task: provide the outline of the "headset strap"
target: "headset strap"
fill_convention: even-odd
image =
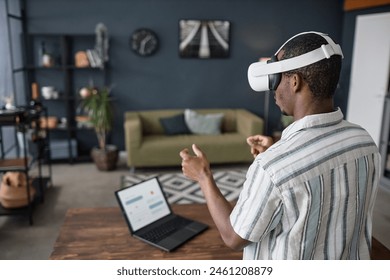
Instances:
[[[339,55],[343,57],[343,54],[340,45],[334,43],[332,39],[325,34],[316,32],[305,32],[296,35],[291,38],[282,45],[276,53],[275,55],[277,55],[281,49],[285,46],[285,44],[294,38],[303,34],[312,33],[318,34],[327,40],[328,44],[320,47],[314,50],[296,57],[291,58],[267,64],[266,66],[262,63],[257,64],[260,67],[256,67],[256,62],[253,66],[252,72],[252,76],[262,76],[270,74],[280,73],[285,72],[307,66],[311,64],[315,63],[325,58],[329,58],[333,55]]]

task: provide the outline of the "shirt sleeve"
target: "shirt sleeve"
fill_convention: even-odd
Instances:
[[[236,233],[242,238],[254,242],[258,242],[278,225],[281,219],[283,212],[283,204],[279,191],[274,185],[270,177],[259,164],[255,161],[249,168],[245,182],[236,205],[233,210],[230,216],[230,221]]]

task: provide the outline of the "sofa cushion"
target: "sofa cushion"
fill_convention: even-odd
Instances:
[[[195,111],[190,109],[186,109],[184,113],[186,123],[191,132],[195,134],[206,134],[213,135],[221,133],[221,125],[224,115],[223,113],[209,114],[200,114]]]
[[[191,134],[191,132],[188,127],[185,121],[184,114],[180,114],[170,117],[160,118],[160,122],[164,129],[165,134],[170,135],[187,134]]]
[[[191,146],[195,143],[206,153],[208,160],[212,161],[212,163],[224,163],[231,162],[233,157],[235,162],[248,162],[253,161],[253,157],[246,142],[246,138],[238,133],[223,133],[225,134],[213,135],[201,135],[197,134],[185,135],[174,135],[168,137],[164,135],[151,135],[143,138],[143,143],[137,151],[140,151],[134,156],[139,166],[180,166],[181,162],[181,158],[179,154],[182,149],[187,148],[192,152]]]

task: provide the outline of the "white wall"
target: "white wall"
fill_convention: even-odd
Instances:
[[[360,125],[366,129],[371,135],[378,146],[380,145],[380,140],[385,97],[388,92],[389,88],[390,48],[390,13],[382,13],[378,14],[357,16],[351,74],[350,90],[349,94],[347,120]]]

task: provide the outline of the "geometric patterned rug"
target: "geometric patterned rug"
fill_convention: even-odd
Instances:
[[[197,182],[195,182],[185,177],[180,171],[176,173],[135,173],[122,176],[121,181],[121,188],[126,187],[153,177],[157,177],[161,183],[165,194],[170,204],[171,203],[181,204],[200,203],[205,203],[204,197]],[[237,199],[240,193],[246,177],[247,168],[238,168],[234,169],[214,171],[213,174],[214,178],[222,194],[230,201]]]

